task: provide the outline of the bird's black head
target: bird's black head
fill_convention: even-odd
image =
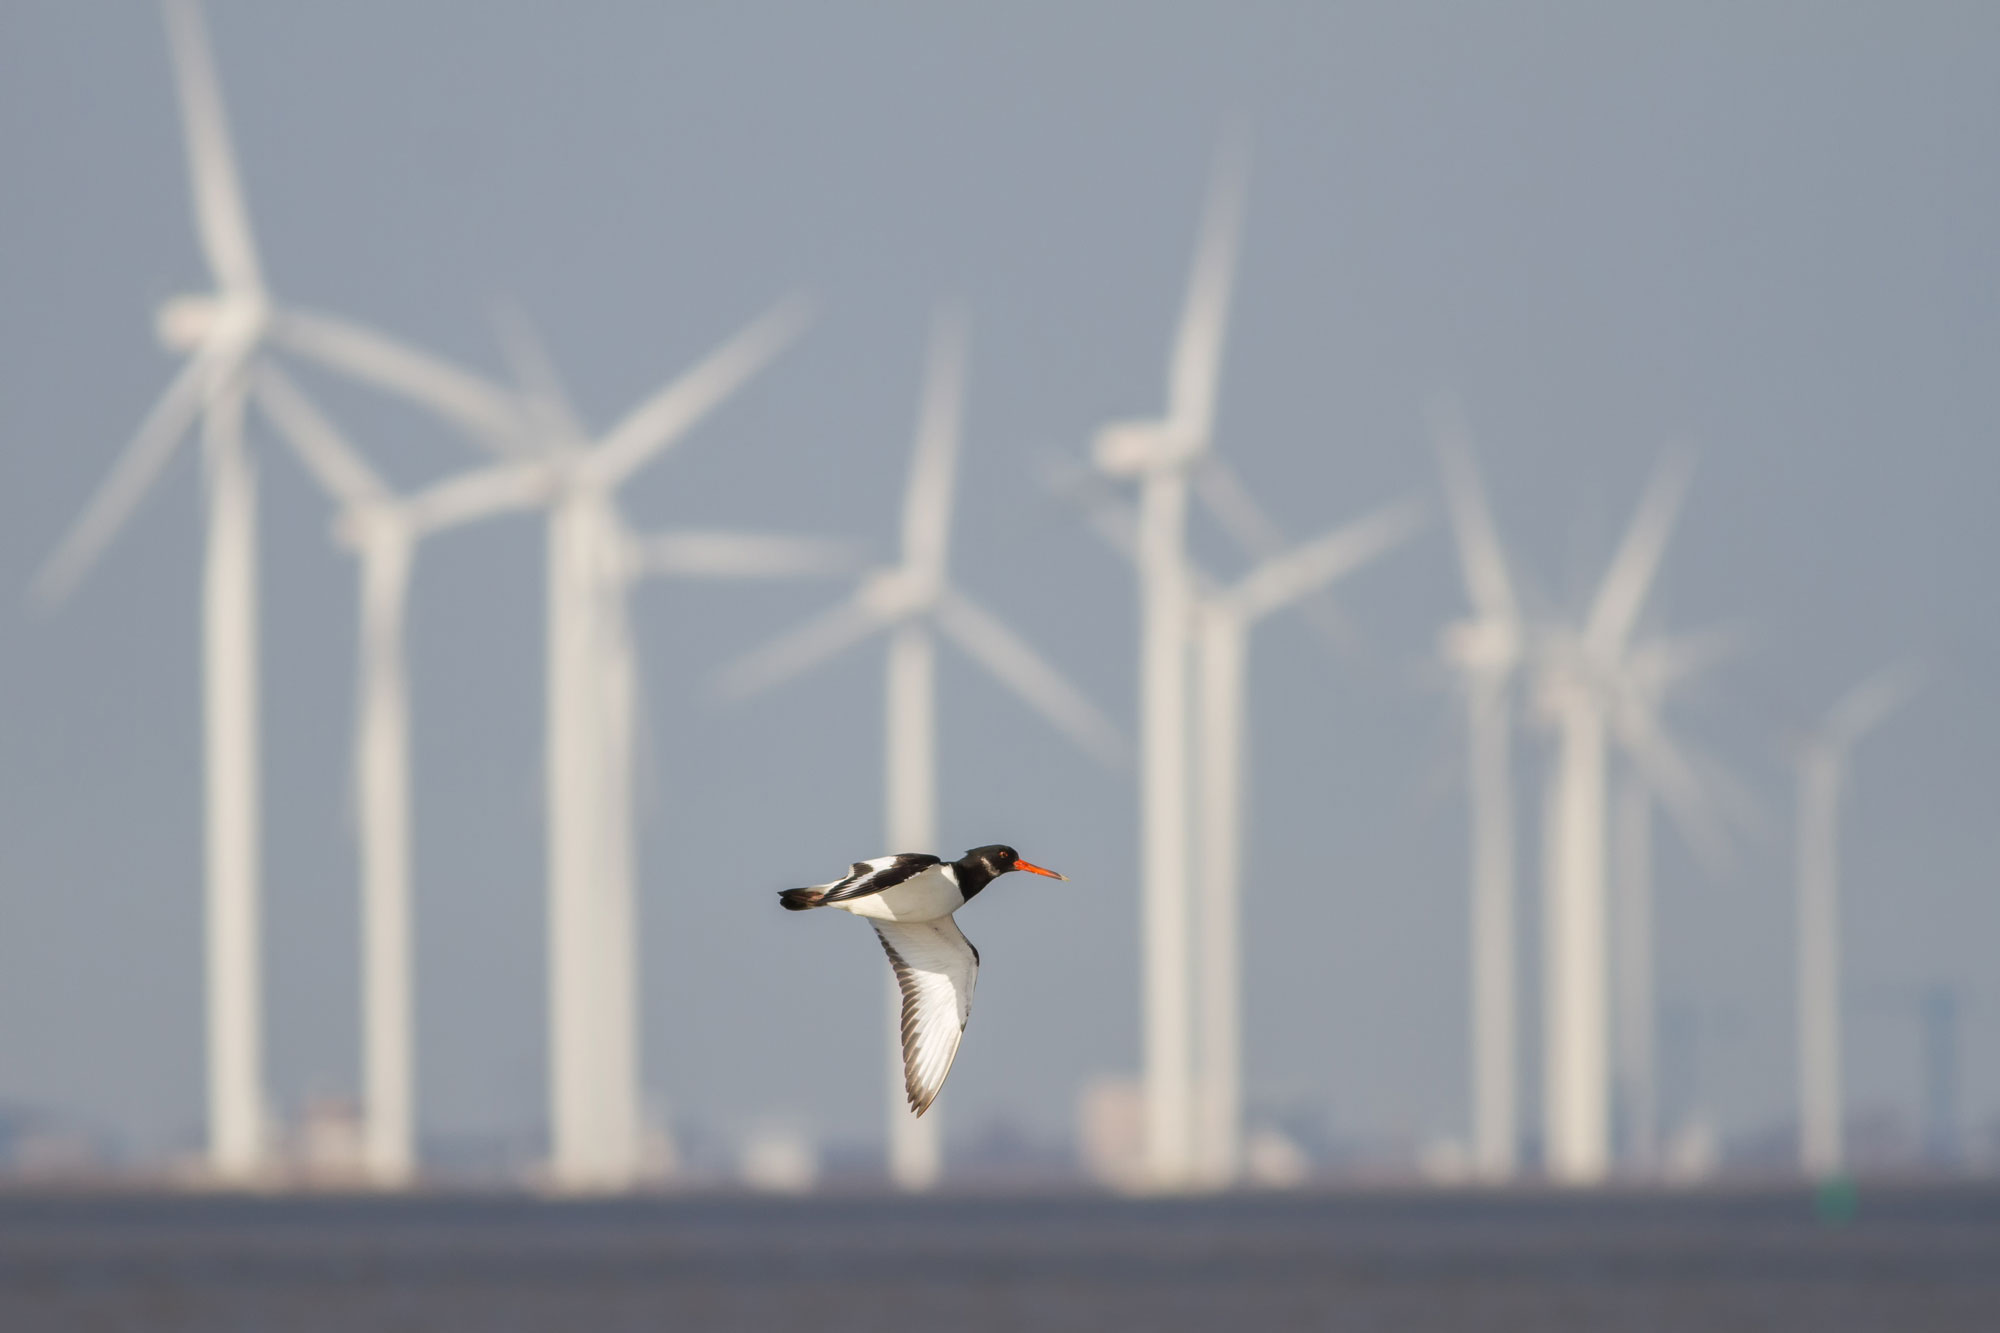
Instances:
[[[1022,871],[1060,880],[1067,878],[1059,873],[1023,861],[1013,847],[1002,844],[992,844],[968,850],[955,864],[961,893],[968,899],[998,876],[1014,871]]]

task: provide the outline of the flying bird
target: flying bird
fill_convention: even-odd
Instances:
[[[870,919],[892,966],[901,995],[901,1035],[906,1094],[912,1111],[920,1117],[934,1101],[954,1060],[970,1010],[979,961],[978,951],[958,928],[952,915],[998,877],[1016,870],[1060,880],[1066,876],[1022,860],[1012,847],[997,844],[974,848],[952,863],[930,854],[904,853],[855,862],[844,877],[828,883],[779,891],[782,905],[793,912],[831,906]]]

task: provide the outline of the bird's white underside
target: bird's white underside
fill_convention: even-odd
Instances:
[[[853,914],[881,921],[902,922],[929,921],[948,916],[965,903],[951,867],[946,863],[928,867],[916,875],[879,893],[849,899],[829,904]],[[879,858],[868,865],[886,867],[894,858]]]

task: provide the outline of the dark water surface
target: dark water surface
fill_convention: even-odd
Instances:
[[[2000,1331],[2000,1188],[1862,1189],[1851,1221],[1825,1223],[1804,1191],[1610,1195],[1354,1193],[1139,1202],[1083,1196],[759,1199],[717,1197],[559,1203],[512,1196],[427,1196],[407,1199],[0,1195],[0,1330],[246,1330],[817,1330],[1185,1330],[1210,1329],[1911,1331]]]

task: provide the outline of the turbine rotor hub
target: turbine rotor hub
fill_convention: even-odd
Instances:
[[[155,334],[164,347],[177,352],[190,352],[218,336],[232,336],[247,344],[261,335],[270,318],[269,303],[260,295],[220,296],[202,293],[190,293],[170,298],[160,306],[155,319]]]
[[[358,551],[397,526],[398,514],[393,503],[385,501],[365,501],[346,506],[337,513],[332,523],[332,529],[335,540],[346,549]]]
[[[1442,649],[1446,659],[1462,669],[1500,674],[1510,670],[1518,664],[1521,654],[1520,633],[1510,622],[1489,618],[1471,618],[1453,622],[1445,627],[1441,636]]]
[[[859,593],[860,600],[868,610],[885,619],[903,619],[930,609],[937,602],[940,591],[935,582],[906,569],[894,568],[874,572],[864,582]]]
[[[1162,423],[1150,420],[1111,423],[1098,431],[1092,446],[1093,459],[1100,471],[1111,476],[1127,478],[1139,477],[1168,461],[1172,453],[1172,443]]]
[[[181,352],[191,351],[207,338],[219,315],[219,302],[212,296],[204,294],[185,294],[168,299],[160,306],[155,316],[155,332],[160,343],[170,350]]]

